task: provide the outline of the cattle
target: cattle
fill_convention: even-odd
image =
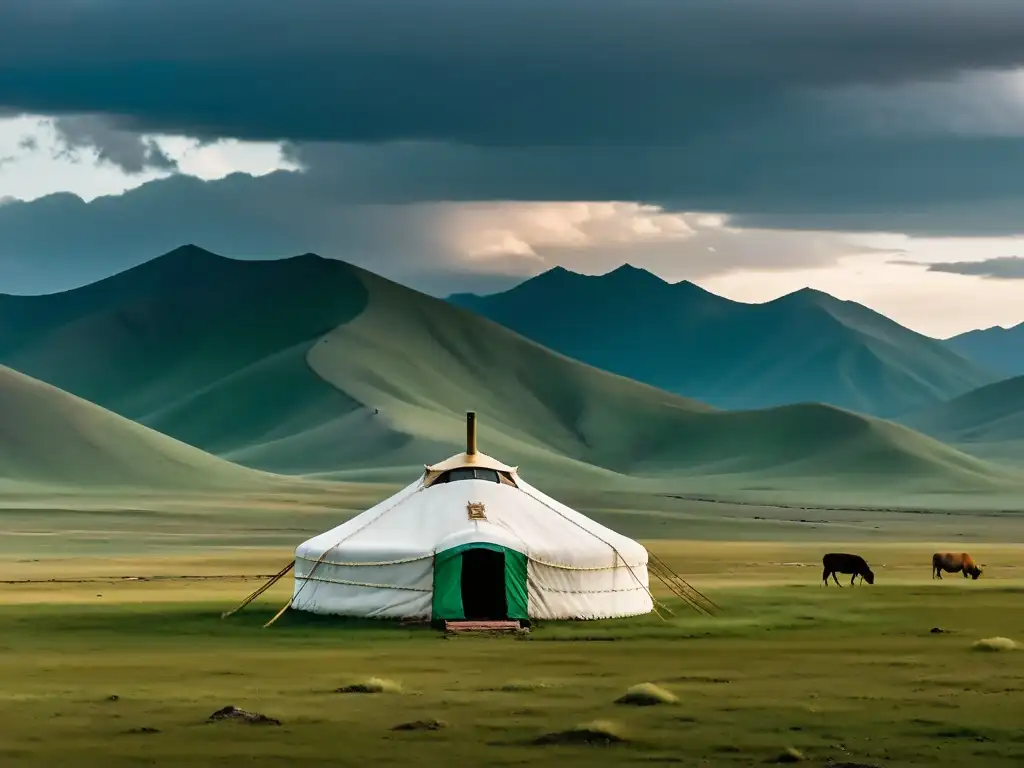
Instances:
[[[823,556],[823,582],[827,586],[830,575],[837,585],[841,587],[837,577],[836,573],[851,574],[851,586],[853,586],[856,578],[860,576],[862,581],[866,581],[870,584],[874,584],[874,575],[863,557],[854,554],[840,553],[829,553]]]
[[[968,553],[937,553],[932,554],[932,578],[942,579],[942,572],[954,573],[961,572],[965,579],[969,576],[975,581],[982,575],[982,571]]]

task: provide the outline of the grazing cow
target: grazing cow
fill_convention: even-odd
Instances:
[[[932,554],[932,578],[942,579],[942,572],[954,573],[961,572],[965,579],[969,576],[975,581],[982,575],[982,571],[968,553],[937,553]]]
[[[826,586],[830,575],[837,585],[841,586],[836,575],[837,573],[852,574],[851,581],[852,586],[859,575],[863,581],[867,581],[870,585],[874,583],[874,575],[865,560],[859,555],[840,553],[829,553],[823,556],[823,581]]]

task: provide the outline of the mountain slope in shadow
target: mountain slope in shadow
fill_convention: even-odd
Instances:
[[[1009,328],[995,327],[970,331],[947,339],[943,342],[946,346],[962,356],[1008,376],[1024,375],[1024,323]]]
[[[865,413],[890,417],[957,395],[995,380],[995,375],[966,360],[937,341],[914,332],[856,303],[843,301],[807,288],[763,304],[746,304],[722,298],[688,282],[671,284],[648,272],[627,265],[605,275],[585,276],[558,267],[503,293],[486,296],[455,294],[448,301],[487,317],[550,348],[589,364],[724,408],[747,409],[816,401]]]

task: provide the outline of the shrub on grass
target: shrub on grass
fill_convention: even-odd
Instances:
[[[360,682],[353,683],[336,689],[336,693],[397,693],[401,692],[401,685],[394,681],[388,679],[372,677]]]
[[[774,763],[792,763],[801,762],[805,760],[804,754],[795,748],[788,747],[774,759]]]
[[[991,638],[981,639],[977,641],[972,645],[972,649],[976,651],[993,652],[1016,650],[1018,646],[1016,642],[1009,638],[1003,637],[993,637]]]
[[[644,683],[630,687],[615,703],[639,706],[650,706],[664,704],[674,704],[678,702],[678,697],[665,689],[651,683]]]

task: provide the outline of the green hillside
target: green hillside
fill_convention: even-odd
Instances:
[[[995,327],[970,331],[945,340],[944,344],[957,353],[1008,376],[1024,375],[1024,322],[1011,328]]]
[[[602,276],[583,276],[558,267],[503,293],[486,296],[458,294],[448,300],[485,316],[555,350],[595,366],[728,409],[746,409],[804,402],[821,402],[865,413],[890,417],[940,401],[993,381],[995,376],[933,340],[909,330],[863,306],[808,289],[762,304],[746,304],[719,297],[687,282],[670,284],[650,273],[627,265]]]
[[[182,492],[205,490],[258,490],[270,486],[271,478],[261,473],[232,464],[165,436],[61,390],[5,367],[0,367],[0,487],[58,486],[160,489]]]
[[[948,442],[978,455],[1017,464],[1024,464],[1024,375],[983,387],[954,399],[912,414],[902,421],[909,426]]]
[[[987,487],[1016,482],[1020,479],[898,425],[823,405],[799,405],[745,412],[724,412],[576,362],[531,343],[504,328],[365,272],[370,298],[366,312],[325,337],[312,350],[308,361],[320,376],[392,420],[395,429],[425,439],[437,434],[461,435],[463,412],[469,405],[482,414],[482,439],[500,456],[537,460],[553,453],[617,472],[664,480],[679,477],[708,488],[735,485],[847,487],[866,479],[891,487]]]
[[[351,400],[310,373],[305,361],[306,348],[317,338],[362,311],[367,301],[363,283],[341,264],[306,255],[284,260],[243,262],[226,259],[193,246],[187,246],[105,280],[72,291],[37,297],[0,297],[0,361],[192,445],[223,455],[241,448],[255,466],[284,472],[305,470],[306,466],[286,449],[289,436],[317,428],[358,408]],[[279,441],[269,456],[261,456],[259,446]]]
[[[879,494],[890,493],[999,492],[1022,487],[1019,473],[978,460],[901,426],[822,405],[799,405],[749,412],[726,412],[569,359],[479,316],[341,262],[308,256],[271,262],[234,261],[188,248],[97,284],[60,295],[18,300],[22,326],[6,338],[8,360],[30,374],[89,395],[102,405],[217,455],[252,467],[345,479],[407,480],[426,464],[462,449],[464,411],[474,408],[481,416],[481,450],[522,465],[527,477],[553,485],[722,492],[777,491]]]

